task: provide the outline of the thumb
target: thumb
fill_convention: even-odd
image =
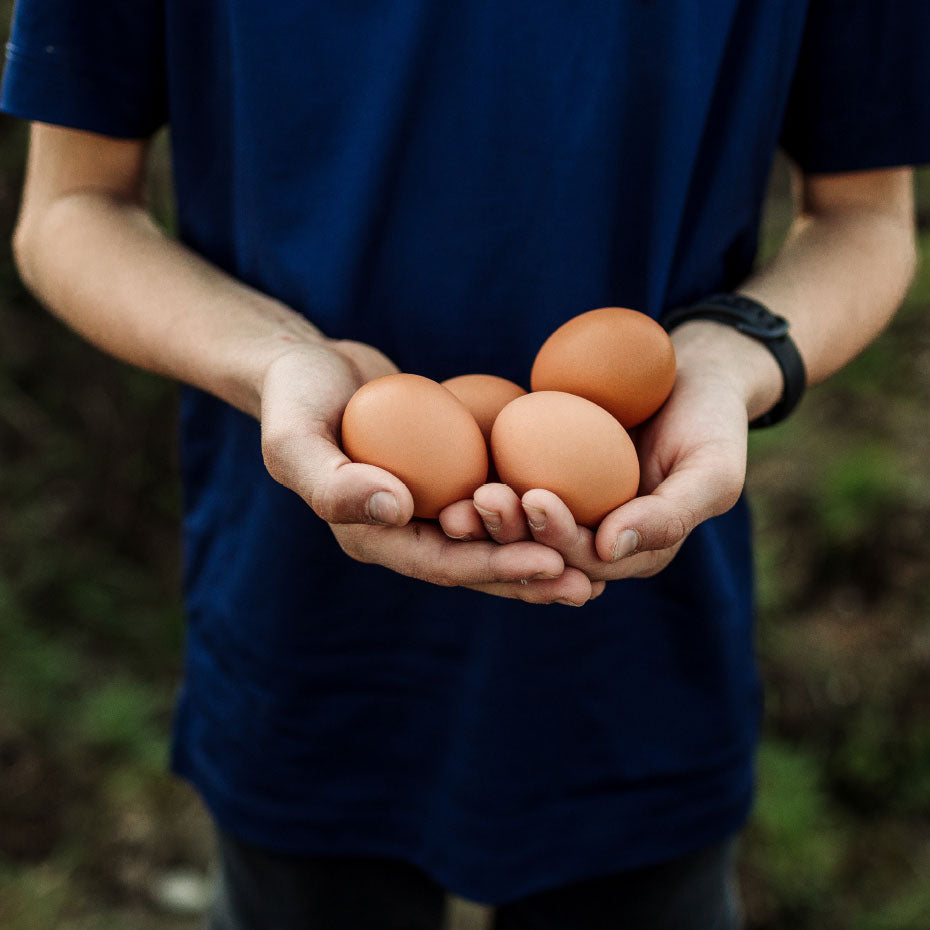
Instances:
[[[402,526],[411,520],[414,505],[411,493],[401,480],[387,471],[375,466],[351,462],[338,446],[329,430],[323,427],[300,430],[262,430],[262,449],[266,468],[275,480],[294,491],[326,522],[338,524],[356,523]]]
[[[731,470],[716,463],[696,461],[692,464],[681,464],[651,494],[635,498],[607,515],[598,528],[595,543],[598,555],[604,561],[613,562],[637,552],[664,550],[680,544],[698,524],[731,508],[738,501],[744,482],[744,469]]]

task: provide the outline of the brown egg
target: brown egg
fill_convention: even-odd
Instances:
[[[487,443],[490,443],[491,429],[498,414],[509,402],[526,393],[523,388],[511,381],[497,376],[482,374],[469,374],[455,377],[442,382],[443,386],[453,393],[471,412],[478,424]]]
[[[532,391],[550,390],[567,392],[589,399],[611,413],[625,428],[631,428],[655,413],[668,397],[674,384],[676,365],[674,350],[669,336],[657,322],[643,313],[625,308],[608,307],[589,311],[569,320],[550,335],[538,353],[531,374]]]
[[[534,487],[550,490],[562,499],[580,525],[596,527],[606,514],[635,496],[639,482],[639,464],[634,446],[626,431],[610,413],[586,399],[565,392],[541,391],[519,397],[506,406],[495,422],[492,432],[493,460],[502,479],[520,496]]]
[[[488,470],[488,457],[481,430],[465,406],[438,382],[413,374],[392,374],[369,381],[352,396],[344,412],[342,424],[342,444],[347,456],[354,461],[378,466],[392,473],[407,485],[414,498],[414,517],[435,518],[444,507],[458,500],[471,498],[476,488],[485,482]]]

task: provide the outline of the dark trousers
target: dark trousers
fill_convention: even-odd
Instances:
[[[219,840],[221,875],[219,893],[207,930],[442,930],[446,897],[444,889],[415,867],[396,861],[362,857],[304,857],[267,852],[221,833]],[[729,841],[677,860],[548,890],[499,907],[494,914],[493,930],[737,930],[741,925],[733,874],[735,841]]]

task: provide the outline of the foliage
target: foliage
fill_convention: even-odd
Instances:
[[[824,785],[818,760],[814,754],[798,750],[780,740],[770,740],[761,749],[758,760],[759,794],[748,844],[747,867],[755,868],[765,876],[767,897],[782,911],[797,915],[807,909],[819,907],[830,900],[842,861],[844,836]]]
[[[797,416],[784,425],[752,437],[749,482],[755,506],[760,580],[759,652],[767,693],[764,743],[759,760],[759,798],[745,845],[743,884],[751,928],[910,930],[930,925],[927,834],[930,827],[930,596],[930,488],[926,468],[930,453],[926,414],[930,392],[930,337],[925,326],[930,299],[930,235],[921,235],[922,265],[902,311],[876,343],[826,385],[810,392]],[[918,190],[924,230],[930,217],[930,176],[924,172]]]

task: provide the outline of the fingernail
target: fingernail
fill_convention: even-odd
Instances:
[[[634,530],[628,529],[621,532],[618,536],[613,549],[612,556],[612,561],[617,561],[630,555],[637,550],[640,544],[640,539],[639,534]]]
[[[501,528],[502,523],[502,519],[499,513],[482,508],[475,504],[476,510],[482,515],[484,523],[489,532],[495,532]]]
[[[542,572],[536,574],[532,576],[532,580],[552,580],[561,577],[561,573],[548,573]]]
[[[395,525],[399,523],[400,517],[399,505],[394,495],[390,492],[380,491],[372,495],[367,502],[367,512],[370,519],[377,523],[384,525]]]
[[[525,506],[524,509],[530,526],[533,530],[540,531],[545,529],[547,521],[547,515],[542,509],[538,508]]]
[[[568,599],[559,599],[555,602],[565,606],[576,607],[580,607],[583,605],[572,601]]]

